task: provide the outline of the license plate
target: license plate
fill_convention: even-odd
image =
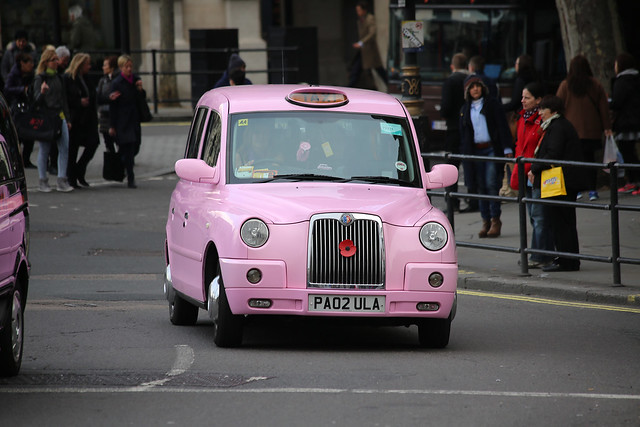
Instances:
[[[331,295],[312,295],[309,295],[309,311],[318,312],[347,312],[385,313],[385,296],[379,296]]]

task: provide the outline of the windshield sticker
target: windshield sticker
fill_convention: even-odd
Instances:
[[[240,127],[244,126],[248,126],[248,119],[244,118],[246,119],[239,119],[238,122],[237,126]]]
[[[252,166],[241,166],[236,169],[236,171],[235,176],[239,178],[252,178],[253,174],[254,167]]]
[[[331,145],[329,142],[325,142],[321,145],[324,152],[325,157],[330,157],[334,154],[332,150]]]
[[[402,134],[402,129],[401,125],[397,124],[389,123],[380,123],[381,131],[382,134],[393,135],[397,135],[401,136]]]
[[[277,170],[261,169],[254,169],[253,172],[253,178],[272,178],[279,173]]]
[[[401,161],[397,161],[395,164],[395,166],[397,170],[402,172],[407,170],[407,164]]]

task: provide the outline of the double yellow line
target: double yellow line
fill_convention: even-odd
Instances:
[[[556,300],[544,298],[515,295],[511,295],[465,290],[458,290],[458,294],[462,295],[466,295],[501,299],[526,302],[551,305],[561,306],[602,310],[633,313],[640,314],[640,308],[627,307],[578,302]]]

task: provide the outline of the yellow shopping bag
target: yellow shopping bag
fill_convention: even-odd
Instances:
[[[553,167],[549,169],[543,170],[541,176],[541,198],[547,198],[562,195],[566,195],[565,181],[561,167]]]

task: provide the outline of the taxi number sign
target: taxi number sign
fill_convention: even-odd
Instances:
[[[301,91],[299,92],[293,92],[289,94],[287,98],[290,102],[301,105],[320,107],[332,107],[344,105],[348,102],[346,95],[342,93],[306,91]]]
[[[323,295],[311,294],[309,297],[309,311],[316,312],[356,312],[381,313],[385,313],[385,296],[365,296],[345,295],[341,296],[333,295]]]

